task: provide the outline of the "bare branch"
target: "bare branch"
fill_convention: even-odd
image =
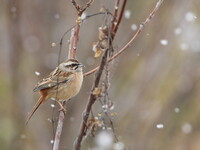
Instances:
[[[62,111],[60,111],[59,116],[59,118],[56,131],[55,137],[54,141],[53,150],[59,150],[60,140],[63,126],[65,115],[66,114]],[[63,106],[65,106],[65,100],[63,103]]]
[[[141,23],[139,28],[133,36],[126,45],[122,48],[115,54],[110,58],[109,57],[108,62],[110,62],[116,58],[129,47],[130,47],[133,42],[139,35],[143,30],[145,25],[151,21],[151,19],[152,19],[159,8],[163,1],[164,0],[159,0],[156,5],[152,11],[143,23]],[[84,76],[87,76],[97,71],[99,67],[97,67],[84,74]]]
[[[89,121],[88,120],[91,110],[92,106],[96,100],[97,96],[93,94],[92,94],[94,90],[98,87],[102,73],[103,73],[104,65],[105,67],[107,60],[108,50],[108,48],[105,52],[103,57],[99,68],[96,76],[95,79],[94,83],[92,87],[91,93],[88,100],[88,104],[87,105],[84,113],[83,118],[81,125],[81,129],[75,144],[75,150],[80,150],[83,137],[85,136],[86,132],[87,125],[85,124]]]
[[[123,16],[126,4],[127,0],[124,0],[122,6],[119,17],[117,20],[117,22],[114,29],[113,28],[113,33],[117,33],[116,32],[118,29],[120,23]]]
[[[70,39],[69,42],[69,46],[68,55],[68,59],[72,58],[72,57],[73,53],[72,55],[73,51],[72,53],[73,46],[73,42],[75,34],[74,28],[72,28],[71,33]]]
[[[116,0],[115,5],[114,12],[114,16],[112,20],[112,24],[111,29],[113,32],[115,25],[115,21],[116,23],[118,13],[120,0]]]
[[[71,58],[76,58],[76,53],[78,41],[79,35],[80,25],[82,21],[80,17],[81,17],[82,13],[89,7],[90,7],[92,3],[95,0],[90,0],[83,9],[77,4],[75,0],[71,0],[72,3],[76,9],[78,14],[78,19],[76,21],[76,30],[75,32],[73,27],[71,30],[71,35],[70,39],[68,55],[68,59]],[[60,111],[59,114],[59,118],[56,131],[55,137],[54,141],[53,150],[57,150],[59,149],[60,139],[64,122],[65,114],[65,112],[64,111]],[[60,44],[60,50],[61,52],[62,41],[66,32],[61,39]],[[66,103],[64,100],[63,105],[64,108],[66,104]]]
[[[85,7],[81,7],[81,6],[77,4],[75,0],[71,0],[72,4],[73,4],[77,11],[78,16],[80,17],[85,10],[91,6],[94,1],[95,0],[89,0],[86,5]]]
[[[81,14],[88,8],[91,6],[94,1],[95,0],[90,0],[86,5],[81,11],[82,11]]]
[[[111,33],[111,36],[109,40],[109,46],[106,50],[102,58],[100,66],[97,69],[98,71],[95,77],[94,83],[92,87],[92,88],[88,101],[86,108],[84,112],[83,120],[82,121],[79,134],[75,144],[75,150],[80,150],[82,141],[84,136],[86,135],[87,131],[87,124],[89,116],[91,112],[92,107],[95,102],[97,98],[97,96],[93,94],[93,91],[98,88],[101,76],[103,72],[104,68],[106,65],[108,61],[108,51],[112,51],[112,43],[116,33],[108,32]],[[112,31],[112,26],[114,26],[114,21],[110,22],[112,23],[110,30]],[[117,0],[117,6],[119,5],[119,1]],[[117,17],[117,13],[115,9],[116,16],[114,17]],[[115,32],[118,30],[116,28]],[[127,0],[123,0],[125,1]]]
[[[77,46],[79,38],[80,25],[82,21],[81,18],[82,13],[88,8],[89,8],[94,1],[95,0],[89,0],[89,2],[87,2],[86,6],[83,8],[77,4],[75,0],[71,0],[72,4],[73,4],[77,11],[78,17],[76,21],[77,25],[76,23],[76,28],[75,35],[73,39],[72,46],[73,44],[73,47],[70,53],[71,54],[70,57],[75,59],[76,58],[76,54]]]
[[[71,0],[72,4],[73,4],[77,11],[78,13],[80,9],[80,7],[76,2],[75,0]]]
[[[77,21],[76,29],[74,38],[73,39],[73,45],[72,43],[73,46],[71,52],[71,58],[74,58],[75,60],[76,56],[76,52],[78,43],[79,35],[80,27],[80,23],[81,22]]]

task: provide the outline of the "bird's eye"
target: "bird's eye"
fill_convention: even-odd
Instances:
[[[77,64],[71,64],[71,67],[73,67],[77,66]]]

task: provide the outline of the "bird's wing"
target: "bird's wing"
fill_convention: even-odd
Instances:
[[[73,78],[73,74],[64,72],[57,68],[52,72],[51,72],[49,76],[38,82],[33,90],[35,92],[39,90],[41,90],[51,88],[57,86],[61,84],[66,83],[72,79]]]

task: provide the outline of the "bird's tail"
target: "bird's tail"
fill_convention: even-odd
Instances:
[[[26,120],[26,126],[33,115],[40,105],[44,100],[45,97],[41,96],[38,100],[34,106],[32,110],[29,114]]]

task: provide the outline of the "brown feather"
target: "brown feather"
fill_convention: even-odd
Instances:
[[[46,94],[47,92],[43,91],[44,93],[41,92],[42,94],[41,94],[41,97],[38,100],[34,106],[32,110],[29,114],[26,121],[26,126],[31,118],[37,109],[39,108],[40,105],[41,105],[41,103],[43,103],[46,100],[46,96],[47,94]],[[44,93],[45,93],[45,94]]]
[[[59,101],[62,100],[67,100],[76,95],[79,91],[81,87],[83,78],[82,70],[81,70],[78,72],[76,72],[76,67],[74,70],[73,65],[71,67],[69,64],[68,68],[72,71],[66,71],[64,67],[64,70],[62,67],[63,64],[60,64],[56,69],[51,72],[48,77],[38,82],[33,90],[35,93],[35,91],[39,91],[41,95],[41,96],[36,103],[33,108],[26,121],[26,125],[27,124],[35,112],[41,104],[42,103],[48,99],[50,98],[54,98]],[[79,67],[82,67],[78,61],[73,59],[69,59],[69,60],[65,62],[72,61],[78,63]],[[61,65],[61,67],[60,69],[60,65]]]

